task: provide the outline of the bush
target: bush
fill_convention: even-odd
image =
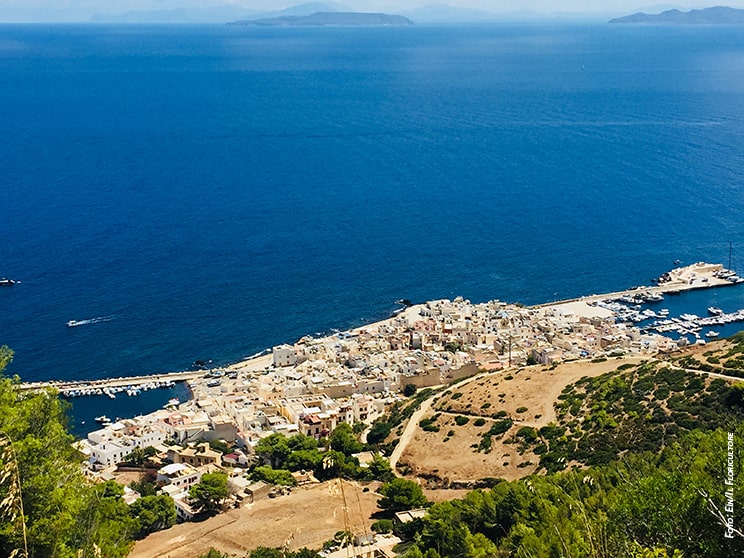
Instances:
[[[413,384],[409,383],[404,386],[403,393],[406,397],[410,397],[414,395],[415,394],[417,390],[417,386]]]
[[[516,436],[524,439],[530,441],[536,440],[538,437],[537,431],[533,428],[528,426],[524,426],[517,431]]]
[[[517,414],[518,413],[523,413],[527,411],[528,409],[527,407],[521,406],[516,409]]]
[[[486,422],[484,418],[480,417],[476,419],[475,419],[473,424],[478,427],[485,425]]]
[[[392,532],[394,524],[392,520],[388,519],[380,519],[372,524],[371,527],[372,531],[379,533],[388,533]]]
[[[374,423],[371,428],[367,435],[367,443],[372,444],[378,444],[383,442],[387,438],[391,431],[392,427],[389,423],[383,421],[379,421]]]
[[[497,421],[492,425],[488,432],[488,434],[493,436],[502,434],[508,431],[512,427],[513,423],[510,419],[506,419]]]
[[[469,422],[469,418],[465,416],[459,415],[454,418],[455,422],[458,426],[462,426],[468,423]]]

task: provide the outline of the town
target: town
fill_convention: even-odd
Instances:
[[[551,365],[566,361],[632,354],[654,354],[675,349],[686,337],[677,340],[637,327],[630,304],[647,299],[662,300],[664,290],[700,288],[731,284],[730,273],[721,278],[722,266],[701,263],[664,274],[664,285],[531,307],[497,301],[475,304],[460,297],[407,306],[388,320],[321,338],[304,337],[297,342],[273,347],[272,353],[224,368],[211,370],[188,381],[194,398],[146,415],[110,423],[77,444],[87,458],[92,477],[111,478],[111,472],[137,448],[154,448],[164,464],[156,477],[162,492],[173,497],[179,519],[188,520],[195,516],[188,490],[200,481],[202,474],[218,470],[228,470],[230,491],[236,504],[272,495],[272,487],[261,481],[251,482],[244,473],[255,460],[253,449],[261,439],[276,433],[288,436],[301,434],[318,439],[326,438],[342,423],[367,427],[393,403],[404,398],[403,390],[445,385],[479,373],[536,364]],[[232,449],[226,455],[209,447],[212,442],[224,443]],[[312,474],[295,473],[297,482],[313,481]],[[138,497],[127,488],[130,500]]]

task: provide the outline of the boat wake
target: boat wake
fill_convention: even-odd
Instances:
[[[67,327],[75,327],[85,325],[98,323],[103,322],[107,322],[113,320],[113,316],[103,316],[82,320],[71,320],[66,323]]]

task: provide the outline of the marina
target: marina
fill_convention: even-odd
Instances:
[[[129,396],[135,396],[147,391],[162,388],[173,388],[177,382],[182,382],[204,376],[205,371],[181,371],[161,374],[137,376],[92,380],[66,381],[33,382],[20,384],[21,389],[40,389],[46,387],[53,387],[59,390],[60,394],[65,397],[70,398],[85,396],[106,396],[114,400],[117,394],[125,394]]]

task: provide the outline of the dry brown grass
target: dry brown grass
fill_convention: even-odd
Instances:
[[[449,486],[453,481],[460,482],[475,481],[486,478],[519,479],[536,471],[539,457],[531,453],[519,455],[516,445],[504,443],[519,428],[526,425],[539,428],[556,420],[554,404],[564,387],[586,376],[593,377],[615,370],[624,363],[639,363],[642,359],[635,357],[622,359],[611,359],[602,363],[580,362],[562,364],[551,370],[543,366],[528,367],[516,372],[503,372],[487,374],[463,386],[454,385],[441,397],[427,417],[439,412],[440,416],[436,422],[440,432],[427,432],[418,427],[398,463],[411,469],[410,476],[429,480],[429,486]],[[500,438],[493,437],[491,451],[487,453],[476,451],[472,446],[480,442],[482,433],[487,432],[499,411],[504,411],[514,422],[512,429]],[[462,426],[455,425],[454,418],[459,413],[468,413],[468,423]],[[479,415],[485,419],[484,426],[476,427],[473,422]],[[526,411],[517,413],[517,408],[526,407]],[[454,436],[448,437],[449,431],[454,431]],[[463,394],[454,398],[455,393]]]
[[[213,547],[229,555],[243,557],[246,552],[259,546],[280,547],[289,540],[289,548],[295,550],[304,547],[318,549],[337,532],[345,529],[344,508],[340,481],[334,480],[307,488],[299,488],[287,496],[259,501],[252,505],[229,511],[202,522],[179,524],[165,531],[157,532],[137,543],[129,558],[196,558]],[[364,493],[362,486],[357,483],[343,481],[351,530],[358,534],[370,533],[371,514],[379,510],[376,505],[379,495],[374,492],[380,484],[374,483],[368,485],[369,491]]]

